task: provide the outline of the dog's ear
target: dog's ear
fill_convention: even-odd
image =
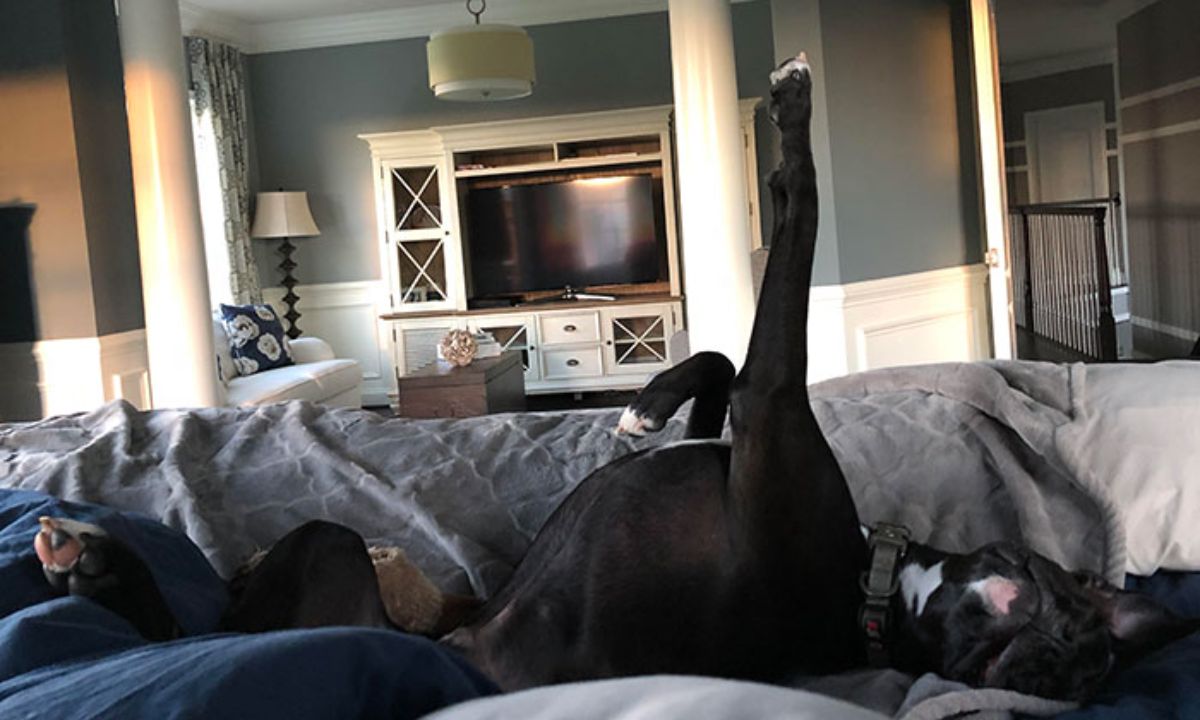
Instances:
[[[1182,618],[1144,594],[1121,590],[1094,575],[1076,576],[1094,601],[1108,626],[1118,664],[1125,665],[1171,642],[1200,629],[1200,620]]]

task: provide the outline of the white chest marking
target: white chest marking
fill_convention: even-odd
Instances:
[[[924,568],[915,563],[902,568],[899,578],[901,587],[901,592],[907,606],[918,617],[922,614],[927,602],[931,596],[943,583],[942,567],[944,563],[940,562],[929,568]]]

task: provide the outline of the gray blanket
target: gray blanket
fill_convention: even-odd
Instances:
[[[619,410],[501,415],[454,421],[412,421],[295,402],[259,408],[140,412],[118,402],[91,413],[0,427],[0,486],[40,490],[62,497],[147,513],[189,534],[223,575],[298,524],[313,517],[334,520],[356,529],[372,544],[398,545],[445,590],[490,595],[506,580],[546,517],[590,471],[636,448],[676,439],[683,433],[678,417],[659,435],[637,440],[613,434]],[[814,385],[814,408],[844,470],[864,521],[895,520],[912,527],[916,539],[946,550],[963,551],[1000,538],[1023,543],[1072,568],[1089,568],[1121,581],[1125,552],[1120,522],[1103,488],[1077,474],[1065,458],[1058,430],[1070,422],[1082,368],[1029,363],[943,364],[872,372]]]

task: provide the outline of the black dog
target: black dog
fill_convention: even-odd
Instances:
[[[666,672],[778,681],[798,672],[831,673],[866,664],[867,654],[859,613],[865,599],[858,580],[868,567],[868,551],[845,480],[811,410],[806,386],[808,298],[817,227],[817,198],[810,140],[811,76],[802,57],[785,64],[772,75],[772,118],[782,131],[783,163],[770,180],[776,219],[768,264],[746,361],[738,376],[724,357],[702,353],[652,381],[622,419],[624,429],[657,428],[689,397],[697,397],[688,426],[693,439],[624,457],[588,477],[546,523],[508,585],[489,601],[476,620],[447,638],[504,687],[513,688],[599,677]],[[1005,687],[1050,697],[1081,698],[1093,691],[1113,665],[1192,629],[1144,597],[1120,592],[1096,578],[1072,575],[1046,559],[1018,548],[991,545],[969,555],[952,555],[913,545],[899,567],[900,591],[889,602],[896,621],[887,652],[892,665],[913,672],[932,671],[973,684]],[[733,442],[715,441],[721,430],[728,404]]]
[[[808,301],[817,225],[817,195],[809,134],[811,73],[801,56],[772,73],[772,118],[782,131],[783,163],[769,181],[776,210],[771,252],[746,362],[736,377],[728,359],[704,352],[652,381],[621,420],[624,430],[656,429],[686,400],[695,397],[687,440],[622,457],[586,478],[548,520],[513,576],[470,623],[445,638],[506,689],[585,679],[651,673],[685,673],[770,681],[861,667],[869,658],[859,612],[866,599],[859,579],[872,562],[847,485],[810,407],[806,383]],[[1073,574],[1027,550],[996,544],[967,555],[951,555],[913,544],[897,565],[899,592],[882,601],[895,622],[886,638],[886,660],[909,672],[935,671],[952,679],[1061,698],[1086,698],[1114,666],[1194,629],[1144,597],[1119,591],[1094,577]],[[228,625],[235,630],[328,623],[379,625],[378,591],[361,539],[341,527],[312,523],[286,537],[250,577]],[[55,543],[53,528],[45,537],[47,573],[69,576],[87,571],[84,560],[95,544],[68,532]],[[362,593],[362,603],[329,602],[326,579],[341,584],[336,594]],[[728,408],[733,442],[718,440]]]

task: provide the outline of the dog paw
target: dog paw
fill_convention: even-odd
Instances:
[[[775,70],[771,72],[769,78],[772,86],[777,85],[787,78],[795,73],[802,75],[811,73],[811,69],[805,52],[801,52],[798,56],[783,63]]]
[[[655,432],[661,429],[663,424],[662,419],[653,417],[642,410],[637,409],[632,405],[625,408],[618,423],[616,430],[616,434],[627,434],[633,436],[642,436],[649,432]]]
[[[107,551],[113,542],[101,527],[65,518],[40,517],[41,528],[34,540],[35,550],[43,568],[43,573],[52,587],[60,593],[90,597],[117,584],[118,579],[110,570],[110,564]]]

